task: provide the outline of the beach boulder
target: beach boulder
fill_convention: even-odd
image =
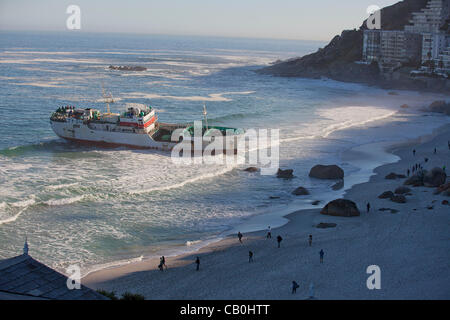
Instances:
[[[446,178],[446,174],[442,168],[435,167],[430,171],[424,174],[423,179],[423,184],[427,187],[438,187],[443,184],[445,184]]]
[[[293,191],[292,192],[293,195],[299,196],[304,195],[308,195],[310,194],[308,190],[306,188],[302,187],[299,187]]]
[[[293,178],[293,170],[291,169],[281,170],[283,169],[278,169],[277,173],[277,177],[286,179]]]
[[[412,191],[411,190],[411,189],[407,187],[403,186],[399,186],[401,187],[396,188],[394,192],[396,194],[406,194]]]
[[[326,223],[322,222],[317,225],[316,224],[316,228],[320,228],[322,229],[329,228],[333,228],[337,226],[337,224],[335,223]]]
[[[392,172],[384,177],[386,178],[384,179],[393,180],[400,178],[406,178],[406,176],[402,174],[397,174]]]
[[[396,209],[386,208],[381,208],[378,210],[383,212],[385,211],[389,211],[394,214],[400,212]]]
[[[309,176],[311,177],[321,179],[343,179],[344,177],[344,171],[339,166],[335,165],[317,165],[310,169]]]
[[[450,190],[450,183],[445,183],[447,184],[443,184],[438,187],[437,188],[434,193],[435,194],[440,194],[446,191]]]
[[[258,168],[254,167],[249,167],[245,169],[244,170],[244,171],[249,172],[258,172],[259,170]]]
[[[394,196],[394,193],[391,191],[387,191],[383,192],[380,196],[379,194],[378,198],[383,199],[389,199]]]
[[[401,195],[394,195],[394,196],[389,199],[393,202],[400,203],[406,203],[406,199],[405,196]]]
[[[317,205],[320,203],[320,200],[315,200],[311,202],[311,204],[316,206]]]
[[[356,205],[353,201],[345,199],[337,199],[330,202],[322,209],[320,213],[325,215],[338,216],[347,217],[357,216],[361,215]]]

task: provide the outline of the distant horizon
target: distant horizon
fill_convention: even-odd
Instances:
[[[302,39],[288,38],[281,38],[259,37],[237,36],[214,35],[192,34],[188,34],[152,33],[126,32],[127,31],[119,32],[95,31],[90,31],[79,30],[75,31],[70,31],[71,34],[92,34],[99,35],[103,34],[108,35],[131,35],[154,36],[184,37],[212,38],[225,39],[238,39],[259,40],[282,41],[299,41],[310,42],[327,43],[330,41],[328,40]],[[65,30],[47,30],[41,29],[37,30],[27,29],[0,29],[0,33],[59,33],[68,32]]]
[[[70,1],[44,0],[37,2],[25,0],[2,0],[0,4],[0,31],[56,31],[125,34],[136,34],[215,37],[230,38],[317,41],[329,41],[344,30],[359,28],[368,15],[367,8],[375,3],[371,0],[348,0],[343,3],[337,3],[332,0],[325,0],[318,2],[291,0],[281,0],[276,3],[268,0],[248,0],[244,1],[232,0],[225,3],[203,0],[193,0],[188,3],[181,0],[157,1],[130,0],[125,3],[114,0],[108,1],[104,0],[90,1],[84,0]],[[66,21],[70,15],[66,11],[69,5],[78,5],[81,11],[81,30],[74,31],[66,29]],[[376,4],[381,8],[395,4],[399,0],[379,0]]]

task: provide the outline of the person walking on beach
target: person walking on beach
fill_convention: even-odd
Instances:
[[[243,236],[240,232],[239,230],[238,234],[238,238],[240,243],[242,243],[242,238]]]
[[[282,237],[279,235],[277,236],[278,248],[280,248],[281,240],[282,242]]]
[[[160,264],[158,266],[159,270],[162,271],[163,271],[163,261],[161,256],[160,260]]]
[[[296,293],[296,289],[300,287],[299,286],[297,282],[296,281],[292,281],[292,294]]]
[[[371,203],[367,202],[367,213],[369,213],[370,209],[370,204]]]
[[[407,169],[407,175],[409,178],[410,174],[410,169]]]
[[[320,263],[323,263],[324,252],[322,248],[319,253],[320,257]]]
[[[416,152],[415,148],[414,150],[413,148],[413,156],[415,156]]]
[[[163,255],[160,260],[161,266],[163,269],[165,267],[167,271],[167,267],[165,263],[165,258]]]
[[[312,244],[312,236],[310,233],[309,237],[308,242],[309,240],[309,245],[311,248]]]
[[[196,271],[199,271],[200,260],[198,256],[197,257],[195,261],[196,265]]]
[[[437,150],[438,149],[434,148],[434,154],[437,154]]]
[[[268,226],[268,230],[266,238],[269,239],[271,239],[271,228],[272,227]]]
[[[249,251],[249,263],[253,262],[253,252],[251,251]]]

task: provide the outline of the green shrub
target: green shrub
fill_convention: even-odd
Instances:
[[[143,295],[134,293],[134,294],[129,292],[125,292],[120,300],[134,301],[143,300],[146,298]]]
[[[112,291],[110,292],[105,290],[99,289],[97,290],[95,290],[99,293],[111,299],[112,300],[118,300],[118,298],[115,293],[116,292]]]

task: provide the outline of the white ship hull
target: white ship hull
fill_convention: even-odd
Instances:
[[[88,125],[74,119],[69,119],[65,122],[55,121],[50,121],[52,128],[56,134],[60,137],[70,141],[74,141],[82,143],[99,145],[116,147],[117,146],[124,146],[136,148],[157,149],[157,150],[170,151],[176,143],[156,141],[147,133],[134,133],[132,128],[122,128],[119,131],[115,125],[107,124],[90,124]]]

